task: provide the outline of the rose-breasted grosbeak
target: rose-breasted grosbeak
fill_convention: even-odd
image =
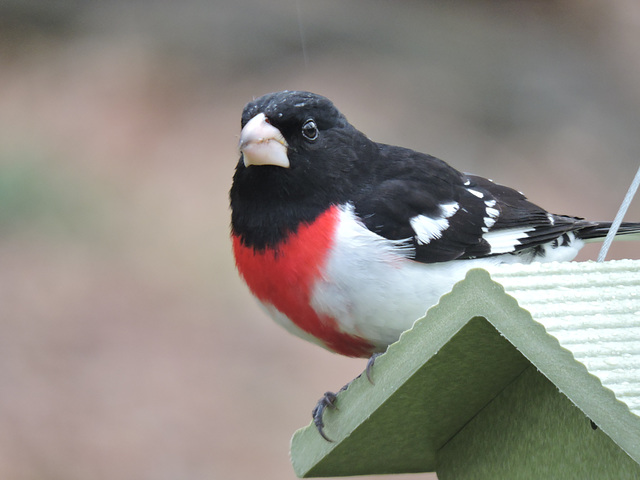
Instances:
[[[292,333],[340,354],[365,357],[384,350],[390,344],[473,267],[490,268],[497,264],[560,261],[572,260],[586,241],[605,237],[611,223],[593,222],[570,216],[552,214],[528,201],[522,193],[478,176],[461,173],[435,157],[404,148],[376,143],[352,126],[327,98],[309,92],[285,91],[266,95],[247,104],[242,115],[239,159],[230,194],[232,214],[232,243],[239,273],[270,316]],[[624,223],[619,234],[640,233],[640,223]]]

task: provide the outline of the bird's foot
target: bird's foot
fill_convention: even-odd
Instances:
[[[366,376],[369,382],[373,385],[374,383],[372,377],[372,371],[376,358],[382,354],[383,353],[374,353],[369,359],[366,366],[365,371]]]
[[[319,433],[325,440],[329,442],[334,442],[324,432],[324,423],[323,418],[324,412],[327,407],[332,409],[337,408],[335,402],[337,398],[337,393],[327,391],[323,396],[318,402],[314,408],[312,412],[313,421]],[[347,387],[345,386],[343,389]]]
[[[327,408],[333,409],[337,409],[336,402],[339,393],[347,389],[352,382],[349,382],[336,393],[327,391],[317,403],[312,412],[313,422],[322,438],[329,442],[334,442],[324,433],[324,424],[323,417],[324,413]],[[372,377],[372,370],[376,358],[382,353],[374,353],[368,360],[364,373],[368,379],[369,383],[374,384]],[[361,376],[361,373],[357,378]]]

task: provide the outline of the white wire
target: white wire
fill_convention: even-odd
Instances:
[[[603,262],[614,239],[625,215],[640,185],[640,168],[639,168],[620,207],[620,208],[608,232],[597,259],[598,262]]]
[[[302,12],[300,4],[300,0],[296,0],[296,9],[298,25],[302,54],[305,68],[308,67],[308,57],[306,45],[305,31],[304,31],[302,19]]]

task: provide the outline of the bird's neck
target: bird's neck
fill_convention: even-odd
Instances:
[[[232,234],[239,239],[242,244],[259,251],[269,248],[276,249],[281,244],[286,242],[287,238],[296,233],[300,226],[313,223],[329,205],[325,207],[301,202],[262,202],[258,200],[253,201],[244,199],[240,208],[232,208]]]

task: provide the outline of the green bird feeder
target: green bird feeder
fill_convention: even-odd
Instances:
[[[436,472],[439,479],[640,479],[640,261],[625,260],[600,263],[563,263],[508,266],[491,272],[474,269],[377,360],[373,368],[373,384],[361,376],[338,396],[337,409],[327,410],[324,416],[326,434],[335,442],[324,441],[312,424],[294,433],[291,445],[291,459],[298,477],[320,477],[421,472]]]

